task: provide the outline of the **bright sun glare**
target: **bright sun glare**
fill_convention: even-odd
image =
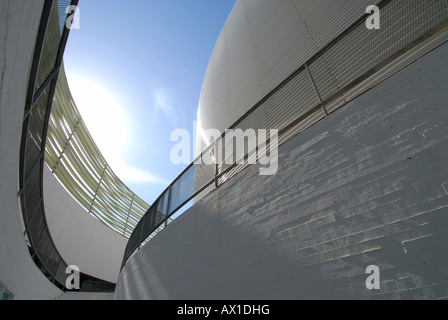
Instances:
[[[127,118],[122,106],[115,96],[99,84],[87,79],[75,78],[70,78],[70,89],[79,111],[90,133],[101,152],[107,161],[113,163],[119,161],[125,150],[128,140],[127,132],[128,128]]]
[[[128,146],[129,146],[130,132],[129,120],[123,107],[123,103],[113,94],[105,88],[93,81],[75,77],[69,79],[70,90],[79,111],[93,139],[104,157],[114,172],[123,180],[127,182],[149,182],[167,185],[169,181],[128,165],[124,161],[124,156]]]

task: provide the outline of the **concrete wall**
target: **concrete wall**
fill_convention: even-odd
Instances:
[[[45,165],[44,176],[44,193],[46,217],[51,235],[56,246],[61,255],[69,265],[75,265],[79,267],[81,272],[113,283],[117,281],[119,271],[123,257],[124,250],[127,243],[126,239],[103,224],[94,218],[85,211],[62,186],[56,178],[52,175],[50,170]]]
[[[408,299],[427,299],[448,298],[447,276],[448,268],[448,219],[448,123],[448,91],[448,45],[445,44],[367,92],[282,146],[279,151],[279,170],[275,176],[260,176],[257,166],[252,166],[204,198],[171,224],[130,259],[120,275],[115,294],[116,299]],[[368,276],[365,272],[368,265],[378,265],[380,272],[380,290],[368,290],[364,284]]]
[[[67,292],[59,298],[58,299],[58,300],[65,301],[93,301],[97,300],[101,301],[106,300],[113,300],[115,294],[111,293],[96,293],[74,292]]]
[[[22,219],[18,196],[19,150],[20,146],[26,94],[32,57],[44,1],[40,0],[1,0],[0,5],[0,164],[0,282],[4,284],[8,290],[15,295],[15,299],[51,299],[57,297],[61,292],[53,285],[47,279],[31,260],[23,234]]]

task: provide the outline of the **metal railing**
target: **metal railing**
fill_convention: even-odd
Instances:
[[[66,14],[66,9],[70,6],[77,6],[79,0],[45,0],[36,41],[35,49],[30,72],[23,123],[19,165],[19,195],[25,228],[25,232],[31,257],[41,271],[51,282],[62,290],[65,290],[68,266],[55,246],[48,227],[45,212],[43,182],[48,128],[50,121],[50,116],[59,75],[61,70],[63,56],[70,30],[65,24],[70,13]],[[99,290],[112,291],[113,284],[89,276],[84,274],[80,274],[81,278],[89,283],[94,281]]]
[[[19,193],[25,228],[25,233],[29,242],[29,246],[32,257],[43,273],[56,285],[60,287],[65,283],[67,265],[55,247],[49,232],[45,216],[43,189],[43,177],[46,135],[50,112],[57,79],[70,29],[66,28],[61,29],[59,8],[77,5],[78,0],[72,1],[45,1],[36,43],[29,81],[23,124],[20,152],[19,177]]]
[[[447,26],[448,14],[448,0],[385,0],[378,3],[381,13],[381,28],[377,30],[368,30],[365,25],[367,14],[363,15],[336,38],[314,55],[255,105],[228,129],[277,129],[279,133],[279,146],[304,130],[330,114],[341,106],[332,106],[332,102],[373,74],[382,69],[398,57],[426,38]],[[157,228],[164,225],[170,217],[192,200],[204,196],[246,168],[249,164],[237,164],[235,157],[229,164],[212,163],[207,165],[203,157],[210,159],[210,152],[224,154],[226,147],[225,131],[218,140],[209,146],[173,181],[148,210],[137,225],[129,239],[123,258],[122,268],[133,254]],[[248,146],[249,151],[255,148]]]

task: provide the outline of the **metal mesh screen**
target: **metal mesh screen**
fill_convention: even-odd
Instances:
[[[194,192],[191,194],[199,194],[194,201],[198,201],[202,196],[207,194],[215,189],[215,185],[209,182],[214,181],[216,172],[216,164],[213,153],[214,145],[212,144],[195,160],[192,166],[194,167],[193,180],[193,188]]]
[[[259,129],[271,128],[281,131],[291,124],[292,121],[302,116],[316,107],[319,103],[311,81],[303,68],[302,68],[285,83],[277,88],[274,92],[267,96],[262,103],[253,110],[245,117],[232,127],[233,133],[237,130],[241,130],[245,138],[245,143],[239,143],[233,139],[226,139],[230,136],[226,135],[221,141],[221,154],[223,161],[219,166],[218,174],[220,174],[219,180],[219,184],[223,183],[241,171],[249,165],[257,162],[259,153],[258,146],[271,135],[260,137],[259,133]],[[241,158],[242,154],[246,158]]]
[[[60,0],[58,1],[54,1],[52,7],[44,41],[43,50],[42,50],[40,63],[35,85],[35,92],[37,91],[54,68],[55,66],[60,44],[61,36],[62,38],[61,25],[65,24],[66,15],[65,10],[71,3],[71,0]]]
[[[51,155],[51,165],[56,166],[66,164],[70,169],[63,173],[67,177],[76,178],[76,170],[85,170],[85,162],[77,162],[77,155],[71,151],[71,147],[76,146],[81,149],[82,142],[73,137],[70,130],[73,119],[77,119],[77,112],[69,112],[63,117],[49,120],[49,115],[53,101],[57,75],[61,64],[62,55],[68,35],[70,29],[64,28],[66,19],[66,8],[71,4],[77,5],[77,0],[70,1],[65,0],[53,1],[48,0],[43,3],[42,17],[36,42],[35,53],[32,64],[26,102],[20,153],[20,195],[22,210],[30,252],[37,266],[48,279],[62,289],[65,284],[67,265],[57,250],[47,226],[46,222],[43,192],[44,147],[51,145],[47,150]],[[74,187],[82,191],[86,198],[91,191],[91,182],[96,180],[92,173],[88,184]],[[52,131],[57,138],[47,141],[48,125],[54,125],[58,129]],[[59,95],[60,101],[67,106],[71,101]],[[67,158],[61,157],[63,153],[67,153]],[[142,208],[138,204],[135,208]]]
[[[47,143],[45,161],[56,177],[80,205],[90,214],[119,234],[128,237],[140,219],[150,206],[136,195],[117,177],[109,166],[94,142],[82,118],[70,93],[64,69],[61,68],[56,88],[48,130]]]
[[[310,70],[323,100],[327,100],[356,79],[398,52],[417,39],[443,22],[447,19],[447,1],[395,0],[389,2],[381,8],[381,26],[379,30],[370,30],[365,27],[365,19],[361,21],[349,31],[346,35],[325,51],[309,65]]]
[[[49,91],[47,88],[40,97],[35,104],[33,108],[30,112],[30,122],[28,130],[36,144],[40,146],[42,145],[42,136],[45,125],[45,120],[48,102],[49,96]]]
[[[170,193],[170,204],[169,202],[170,209],[170,213],[177,209],[177,208],[191,197],[194,193],[194,166],[192,166],[185,171],[183,175],[178,178],[171,186]]]

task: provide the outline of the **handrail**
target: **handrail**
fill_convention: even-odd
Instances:
[[[52,98],[63,53],[70,29],[64,28],[62,35],[58,33],[49,33],[49,29],[56,29],[50,24],[58,20],[58,1],[51,0],[44,2],[43,10],[32,63],[27,94],[20,152],[19,179],[19,192],[24,220],[26,234],[30,243],[30,251],[35,262],[54,284],[62,287],[64,282],[58,271],[60,265],[63,268],[69,266],[64,261],[55,246],[50,236],[44,213],[43,184],[44,155],[45,151],[45,138]],[[50,72],[42,83],[37,83],[37,79],[42,76],[42,71],[51,68]],[[49,43],[57,43],[56,50],[48,50]],[[46,267],[50,264],[56,264],[58,268]],[[78,0],[73,0],[70,4],[77,5]],[[47,243],[44,248],[43,242]],[[44,55],[45,50],[49,51]],[[36,93],[36,84],[38,88]]]
[[[71,6],[77,6],[79,0],[46,0],[44,3],[34,53],[27,90],[20,149],[19,172],[19,190],[18,195],[20,199],[25,230],[25,234],[29,243],[29,250],[33,260],[45,276],[56,286],[62,290],[66,290],[67,264],[57,249],[53,241],[47,224],[43,192],[43,181],[47,136],[53,99],[61,68],[63,55],[69,34],[70,29],[60,24],[67,22],[68,14],[64,20],[60,20],[61,9]],[[111,291],[113,284],[82,274],[82,283],[95,282],[97,290]]]
[[[368,13],[362,15],[339,35],[316,53],[287,77],[249,110],[228,129],[250,129],[244,126],[244,121],[250,117],[254,117],[269,100],[282,92],[283,89],[295,82],[304,91],[297,93],[298,98],[301,103],[300,108],[291,108],[288,117],[293,119],[286,122],[284,118],[282,123],[272,123],[271,127],[279,130],[281,145],[311,125],[334,112],[336,108],[329,110],[326,106],[355,86],[387,65],[419,42],[447,25],[448,15],[448,1],[444,0],[430,3],[408,2],[404,0],[384,0],[377,4],[382,13],[381,21],[385,28],[373,31],[366,29],[365,23]],[[219,139],[209,146],[192,162],[186,167],[157,199],[145,214],[137,225],[130,237],[123,257],[122,268],[133,254],[146,240],[149,235],[185,205],[206,191],[210,192],[214,186],[218,188],[223,183],[248,166],[235,164],[230,165],[214,164],[215,169],[213,174],[191,192],[187,193],[175,207],[165,212],[158,211],[159,204],[167,197],[172,200],[172,191],[194,168],[194,177],[198,176],[202,171],[211,170],[197,165],[205,154],[224,140],[227,131],[224,131]],[[370,61],[364,65],[360,62],[356,64],[348,60],[346,65],[333,65],[335,72],[340,72],[340,77],[329,75],[327,61],[322,62],[323,58],[337,56],[340,52],[340,46],[347,45],[348,40],[356,43],[360,41],[364,42],[365,49],[362,53],[358,48],[353,48],[352,56],[359,60],[363,58]],[[408,32],[401,26],[406,22],[395,19],[397,15],[405,15],[410,13],[416,13],[407,24],[411,26]],[[385,52],[378,52],[377,43],[383,43],[387,44]],[[348,76],[340,70],[350,69],[354,75]],[[327,84],[328,80],[339,83],[333,88]],[[310,92],[314,92],[314,98],[310,96],[305,97]],[[198,179],[191,181],[186,180],[194,185]],[[162,219],[156,219],[157,215],[162,215]],[[375,31],[374,37],[369,36]],[[395,37],[401,41],[394,41]],[[309,101],[314,101],[310,106]],[[300,95],[305,96],[301,100]]]

